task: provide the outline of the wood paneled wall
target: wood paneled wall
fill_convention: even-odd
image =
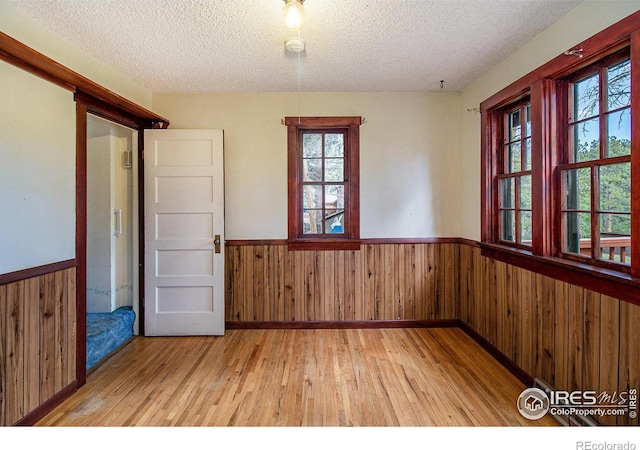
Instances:
[[[76,268],[68,268],[0,286],[0,426],[14,424],[65,388],[76,379],[76,306]]]
[[[635,305],[498,261],[481,256],[479,248],[461,244],[458,250],[460,282],[459,297],[460,319],[488,341],[513,362],[534,378],[540,378],[558,390],[585,390],[606,391],[611,394],[640,388],[640,346],[640,306]],[[631,419],[626,415],[621,417],[604,417],[598,421],[606,425],[638,424],[638,418]]]
[[[230,322],[275,321],[334,321],[452,319],[456,318],[457,261],[457,244],[364,244],[359,251],[288,251],[286,244],[266,245],[233,245],[226,248],[226,320]]]
[[[460,319],[534,379],[539,377],[557,389],[606,391],[611,394],[640,387],[640,334],[637,330],[640,323],[640,306],[635,305],[482,256],[477,246],[461,243],[364,244],[359,251],[288,251],[285,244],[268,244],[228,246],[226,250],[226,320],[230,322],[274,321],[348,321],[414,319]],[[626,416],[617,418],[601,418],[603,424],[638,424],[638,420]]]

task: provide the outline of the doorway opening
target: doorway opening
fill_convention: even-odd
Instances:
[[[91,368],[139,332],[139,301],[138,200],[138,170],[137,131],[92,115],[87,114],[87,234],[86,290],[87,312],[87,348],[86,369]]]

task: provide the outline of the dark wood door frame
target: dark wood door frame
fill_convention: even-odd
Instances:
[[[18,41],[4,33],[0,32],[0,59],[74,93],[74,99],[76,103],[76,249],[75,263],[76,267],[76,388],[86,383],[86,299],[87,199],[87,113],[91,114],[125,126],[138,131],[139,185],[143,187],[143,130],[153,128],[166,128],[170,125],[168,120],[136,104],[77,73]],[[140,246],[140,264],[142,270],[144,249],[144,224],[142,211],[144,207],[143,190],[139,189],[139,198],[140,218],[139,222]],[[140,283],[140,297],[143,297],[144,271],[141,270]],[[143,317],[143,301],[140,302],[141,316]],[[140,320],[142,334],[144,320]]]

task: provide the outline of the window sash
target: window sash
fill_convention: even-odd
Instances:
[[[611,155],[609,118],[614,114],[631,110],[631,101],[612,106],[610,99],[612,91],[609,76],[612,68],[623,67],[630,57],[626,51],[609,56],[565,79],[567,87],[564,91],[567,97],[564,102],[568,113],[567,125],[563,129],[567,143],[562,159],[566,164],[559,164],[560,180],[559,247],[557,256],[625,272],[629,272],[632,234],[631,229],[632,212],[630,207],[632,187],[630,180],[631,155]],[[613,189],[610,185],[604,186],[600,171],[617,168],[626,180],[609,180],[614,188],[629,181],[629,197],[627,210],[615,211],[601,208],[601,190],[605,188]],[[628,216],[628,232],[618,236],[602,227],[602,221],[607,220],[610,228],[616,218],[618,232],[625,228]],[[591,137],[578,145],[580,129]],[[624,187],[616,196],[624,202]],[[625,177],[624,166],[629,166],[629,175]],[[584,188],[578,189],[579,184],[588,186],[587,193]],[[581,202],[576,196],[583,196]]]

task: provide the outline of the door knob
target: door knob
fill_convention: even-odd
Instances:
[[[220,235],[218,234],[219,235],[215,235],[214,242],[215,253],[220,253],[221,249],[221,244]]]

